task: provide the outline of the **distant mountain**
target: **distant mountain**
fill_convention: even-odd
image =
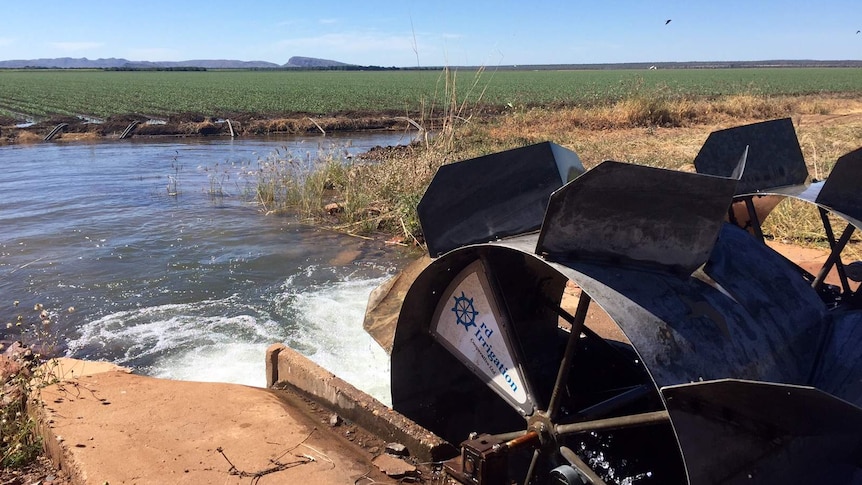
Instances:
[[[111,58],[90,60],[86,58],[65,58],[45,58],[25,60],[12,60],[0,61],[0,69],[42,68],[77,69],[161,69],[192,68],[215,69],[318,68],[344,67],[352,65],[336,61],[306,57],[291,57],[285,65],[262,61],[214,60],[160,61],[131,61],[121,58]]]

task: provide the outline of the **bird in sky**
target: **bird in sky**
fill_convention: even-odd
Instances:
[[[670,23],[672,19],[667,19],[665,23],[665,25],[669,24]]]

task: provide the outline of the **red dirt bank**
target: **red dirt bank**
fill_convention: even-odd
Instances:
[[[0,145],[39,142],[57,125],[67,124],[53,140],[60,141],[99,139],[118,139],[132,122],[138,122],[130,133],[132,137],[173,137],[231,136],[231,129],[235,136],[256,136],[282,134],[317,134],[321,133],[382,130],[409,130],[413,129],[406,119],[398,115],[353,113],[325,116],[297,114],[289,117],[246,114],[237,114],[221,117],[208,116],[192,113],[184,113],[156,120],[137,115],[123,115],[113,116],[101,122],[91,122],[75,117],[55,117],[27,127],[18,127],[14,119],[0,117]]]

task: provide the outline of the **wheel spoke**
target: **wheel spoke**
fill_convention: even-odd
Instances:
[[[541,454],[541,449],[537,448],[533,453],[529,467],[523,485],[530,485],[534,475],[536,466],[539,458]]]
[[[553,422],[556,418],[559,411],[563,388],[566,384],[568,377],[577,348],[578,340],[582,331],[591,299],[586,293],[582,291],[578,300],[578,304],[574,318],[571,324],[571,329],[566,348],[560,365],[548,408],[548,413],[549,419]]]
[[[559,450],[564,459],[583,476],[588,479],[591,485],[606,485],[606,482],[599,476],[569,448],[565,446],[561,446]]]
[[[557,436],[563,436],[592,431],[620,429],[664,423],[669,422],[669,415],[667,411],[657,411],[638,414],[628,415],[611,418],[565,424],[556,425],[554,431]]]

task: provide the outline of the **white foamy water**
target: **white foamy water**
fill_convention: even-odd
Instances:
[[[350,279],[301,288],[294,284],[297,278],[291,277],[271,299],[274,308],[261,308],[243,303],[238,295],[219,300],[207,300],[185,304],[170,304],[113,313],[82,325],[78,337],[68,342],[68,355],[111,356],[110,360],[156,377],[188,381],[233,383],[261,387],[265,386],[265,350],[272,343],[285,343],[334,374],[386,404],[391,405],[388,354],[361,328],[369,293],[386,278]],[[303,272],[305,277],[320,270],[312,267]]]
[[[241,384],[262,388],[265,384],[265,365],[262,357],[268,345],[244,343],[234,343],[232,344],[216,344],[196,347],[183,354],[168,356],[157,360],[150,368],[149,374],[155,377],[177,380],[205,382],[219,382]]]
[[[387,405],[391,406],[389,356],[364,330],[362,324],[368,297],[373,289],[383,282],[382,278],[373,280],[342,281],[332,285],[298,293],[287,292],[284,296],[297,311],[300,324],[289,340],[290,345],[324,368]]]

